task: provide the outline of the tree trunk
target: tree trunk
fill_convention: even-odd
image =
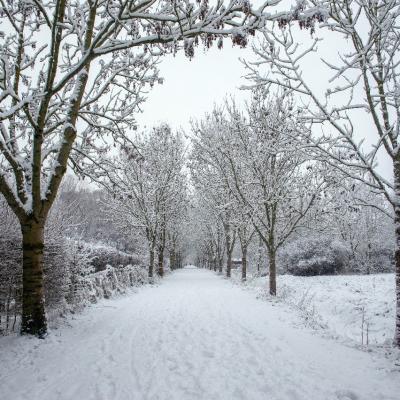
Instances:
[[[270,295],[275,296],[276,296],[276,254],[275,250],[270,250],[272,251],[268,251],[269,263],[269,279]]]
[[[170,268],[171,270],[175,270],[176,268],[176,261],[175,250],[173,249],[171,250],[170,251],[169,259],[170,263]]]
[[[164,254],[166,238],[165,214],[165,210],[164,209],[164,213],[163,217],[164,217],[160,238],[160,240],[158,246],[158,270],[157,272],[160,277],[164,277]]]
[[[247,277],[247,248],[242,248],[242,278],[241,276],[242,281],[246,281]]]
[[[218,270],[219,274],[222,274],[223,272],[223,257],[221,257],[218,259],[219,267],[218,265]]]
[[[154,252],[154,248],[150,248],[149,255],[149,268],[148,275],[150,279],[151,280],[152,280],[154,273],[153,274],[154,268],[154,263],[155,257]]]
[[[372,247],[371,243],[368,243],[367,249],[367,274],[370,275],[371,271],[371,267],[372,267],[371,263],[371,259]]]
[[[226,277],[229,278],[231,277],[232,261],[232,255],[234,244],[233,245],[234,240],[231,235],[231,227],[228,222],[227,224],[224,224],[225,238],[225,244],[227,257],[226,270]]]
[[[231,277],[232,261],[232,251],[227,250],[227,262],[226,267],[227,267],[226,271],[226,275],[229,279]]]
[[[21,224],[23,248],[23,280],[22,303],[22,315],[21,334],[31,334],[43,338],[47,332],[47,324],[45,312],[44,295],[43,253],[44,247],[44,223],[38,223],[30,220]]]
[[[257,274],[260,275],[261,268],[262,262],[262,253],[264,244],[260,235],[259,240],[258,250],[257,265]]]
[[[158,252],[158,275],[161,277],[165,276],[164,275],[164,249],[165,248],[161,247]]]
[[[394,342],[397,347],[400,347],[400,160],[395,160],[394,165],[394,170],[395,204],[394,208],[395,216],[395,235],[396,239],[395,250],[395,265],[396,297],[396,310],[395,333]]]

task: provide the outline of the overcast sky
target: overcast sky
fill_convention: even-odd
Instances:
[[[175,56],[170,55],[164,58],[159,67],[160,74],[164,79],[163,85],[156,85],[153,90],[149,93],[147,102],[143,106],[143,113],[139,114],[137,119],[140,125],[152,126],[160,122],[167,122],[175,128],[188,128],[190,118],[201,118],[207,111],[211,111],[214,103],[220,104],[227,94],[233,94],[238,98],[246,98],[249,94],[238,87],[246,81],[241,78],[245,72],[244,67],[238,59],[240,57],[253,57],[250,49],[241,49],[237,47],[232,47],[230,40],[226,38],[223,50],[218,50],[215,46],[206,52],[199,46],[196,50],[195,56],[191,61],[181,52]]]
[[[169,55],[162,60],[159,66],[160,74],[164,79],[164,83],[153,88],[142,108],[144,112],[137,115],[137,119],[141,128],[154,126],[161,122],[167,122],[174,128],[190,129],[190,119],[203,117],[205,113],[211,111],[215,103],[221,104],[227,95],[234,95],[236,99],[243,101],[249,97],[249,92],[238,89],[242,85],[247,83],[243,76],[247,73],[239,58],[244,58],[248,60],[255,60],[255,56],[250,47],[241,50],[238,46],[233,47],[230,39],[224,39],[224,49],[218,50],[215,45],[207,51],[203,50],[202,46],[195,48],[195,56],[191,61],[181,52],[175,56]],[[325,36],[323,41],[319,46],[319,52],[304,65],[304,74],[317,91],[323,92],[327,80],[332,74],[320,61],[321,56],[333,62],[345,43],[341,43],[336,36]],[[367,137],[375,139],[375,133],[369,116],[363,114],[355,115],[357,131],[360,139]],[[391,164],[389,159],[382,154],[379,160],[379,172],[388,178],[392,176]],[[299,41],[305,46],[311,42],[309,31],[303,31],[297,34]]]

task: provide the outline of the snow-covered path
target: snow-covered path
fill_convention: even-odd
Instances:
[[[0,400],[34,400],[80,399],[85,400],[189,400],[193,399],[216,400],[257,400],[357,400],[397,399],[400,392],[400,373],[390,371],[391,364],[368,353],[353,349],[295,328],[284,319],[290,316],[277,305],[255,299],[253,294],[244,291],[210,272],[192,268],[179,271],[167,277],[159,287],[147,287],[130,296],[104,302],[88,309],[71,322],[72,326],[60,328],[44,341],[32,338],[9,337],[0,339]]]

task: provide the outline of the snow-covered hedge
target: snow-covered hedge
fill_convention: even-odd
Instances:
[[[140,266],[134,265],[120,266],[116,268],[109,265],[107,265],[105,270],[94,273],[87,276],[80,280],[79,287],[79,292],[84,300],[93,303],[102,298],[110,298],[116,294],[126,293],[127,288],[140,286],[148,282],[147,270]]]
[[[283,250],[280,257],[284,271],[294,275],[304,276],[321,275],[328,275],[340,273],[344,270],[346,262],[349,256],[349,252],[345,245],[339,241],[323,238],[307,238],[296,240],[288,244]]]
[[[110,246],[102,245],[85,245],[90,248],[92,259],[92,265],[96,272],[101,271],[105,269],[107,265],[111,265],[115,267],[119,265],[133,265],[140,264],[141,260],[139,256],[126,253],[115,248]]]
[[[127,262],[138,258],[128,255],[108,246],[96,246],[77,241],[61,239],[57,242],[50,242],[46,244],[44,257],[45,271],[45,289],[46,307],[50,323],[59,316],[69,311],[75,311],[102,298],[109,298],[116,294],[123,293],[129,288],[144,285],[147,281],[147,268]],[[18,330],[21,307],[20,301],[22,277],[22,257],[19,239],[0,239],[0,289],[0,334]],[[116,261],[127,261],[124,263],[116,264]],[[107,254],[109,254],[109,262],[107,263]]]

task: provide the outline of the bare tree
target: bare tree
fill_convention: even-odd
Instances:
[[[242,257],[242,272],[241,277],[242,281],[246,281],[247,277],[247,257],[248,247],[252,240],[255,233],[256,232],[250,219],[246,213],[240,213],[238,217],[237,234],[239,241],[241,249]]]
[[[255,50],[260,59],[256,63],[248,66],[251,71],[248,77],[258,85],[276,85],[294,90],[313,107],[303,108],[303,119],[311,124],[322,124],[330,127],[333,135],[310,136],[309,140],[330,163],[353,179],[362,182],[374,191],[383,195],[392,206],[396,224],[396,296],[397,308],[395,342],[400,347],[400,162],[399,139],[400,126],[399,115],[399,54],[400,44],[399,16],[400,4],[394,0],[338,0],[324,1],[312,0],[311,3],[324,9],[324,13],[320,18],[322,33],[333,31],[337,38],[343,40],[345,50],[340,52],[337,60],[323,61],[321,68],[325,66],[331,71],[332,77],[325,84],[325,94],[320,96],[302,72],[303,62],[318,50],[317,45],[320,39],[315,38],[307,49],[301,48],[296,41],[293,28],[288,21],[281,21],[279,25],[285,29],[264,29],[265,42]],[[392,161],[394,178],[393,182],[381,174],[377,168],[377,156],[383,152]],[[354,121],[357,110],[370,118],[370,125],[367,134],[358,131]],[[268,72],[264,73],[257,67],[264,66]],[[367,139],[373,145],[367,145],[364,140]]]
[[[214,131],[212,131],[213,125],[208,122],[205,124],[193,124],[192,151],[190,158],[190,163],[191,175],[197,195],[202,203],[206,203],[208,207],[220,222],[222,229],[215,223],[208,226],[209,236],[208,234],[210,254],[215,245],[215,252],[214,257],[219,258],[218,245],[219,234],[222,230],[224,238],[226,257],[226,276],[231,278],[232,260],[232,255],[236,240],[237,231],[235,209],[235,200],[232,192],[226,179],[225,168],[225,161],[218,150],[212,137]],[[213,231],[216,227],[216,237]]]
[[[147,241],[149,256],[149,279],[154,277],[156,251],[158,256],[158,266],[157,271],[159,275],[163,276],[164,253],[169,226],[179,207],[184,186],[185,177],[182,171],[184,163],[183,143],[179,135],[172,132],[168,125],[161,125],[147,134],[138,135],[135,141],[136,147],[130,150],[115,163],[114,171],[110,172],[111,182],[115,185],[111,192],[115,199],[108,204],[108,208],[114,218],[118,218],[125,223],[128,228],[138,230]]]
[[[193,227],[193,247],[197,254],[197,258],[203,262],[201,264],[204,268],[204,254],[206,256],[209,267],[222,274],[223,270],[224,251],[225,245],[223,226],[221,220],[218,216],[218,211],[212,207],[212,203],[204,201],[198,186],[198,188],[192,195],[192,206],[190,216],[191,223]]]
[[[290,94],[285,94],[267,97],[261,92],[254,92],[255,96],[247,111],[247,116],[240,112],[236,106],[228,103],[226,115],[218,109],[197,127],[197,142],[201,143],[202,155],[207,154],[214,164],[218,166],[223,181],[232,197],[224,202],[231,205],[236,202],[241,206],[238,215],[247,215],[267,249],[269,261],[269,285],[271,294],[276,295],[276,256],[279,249],[296,229],[300,228],[301,222],[313,204],[317,193],[324,186],[324,180],[319,172],[319,168],[301,148],[295,144],[293,137],[305,127],[299,122],[298,115],[292,106]]]
[[[280,17],[285,13],[267,13],[270,2],[266,1],[257,9],[252,9],[247,0],[232,1],[225,5],[219,0],[212,6],[205,0],[195,4],[181,0],[89,0],[83,1],[51,0],[44,3],[40,1],[9,1],[1,0],[1,17],[8,31],[1,34],[0,99],[0,191],[19,220],[23,239],[23,315],[22,332],[42,336],[47,332],[43,292],[43,266],[44,226],[69,162],[83,174],[106,173],[104,157],[113,141],[125,145],[130,142],[127,129],[134,123],[134,113],[142,101],[144,91],[158,80],[154,57],[178,50],[182,41],[187,56],[192,58],[195,46],[201,42],[208,48],[216,39],[221,49],[223,36],[231,35],[233,43],[242,47],[247,44],[247,36],[267,21]],[[285,14],[292,18],[300,18],[292,12]]]

